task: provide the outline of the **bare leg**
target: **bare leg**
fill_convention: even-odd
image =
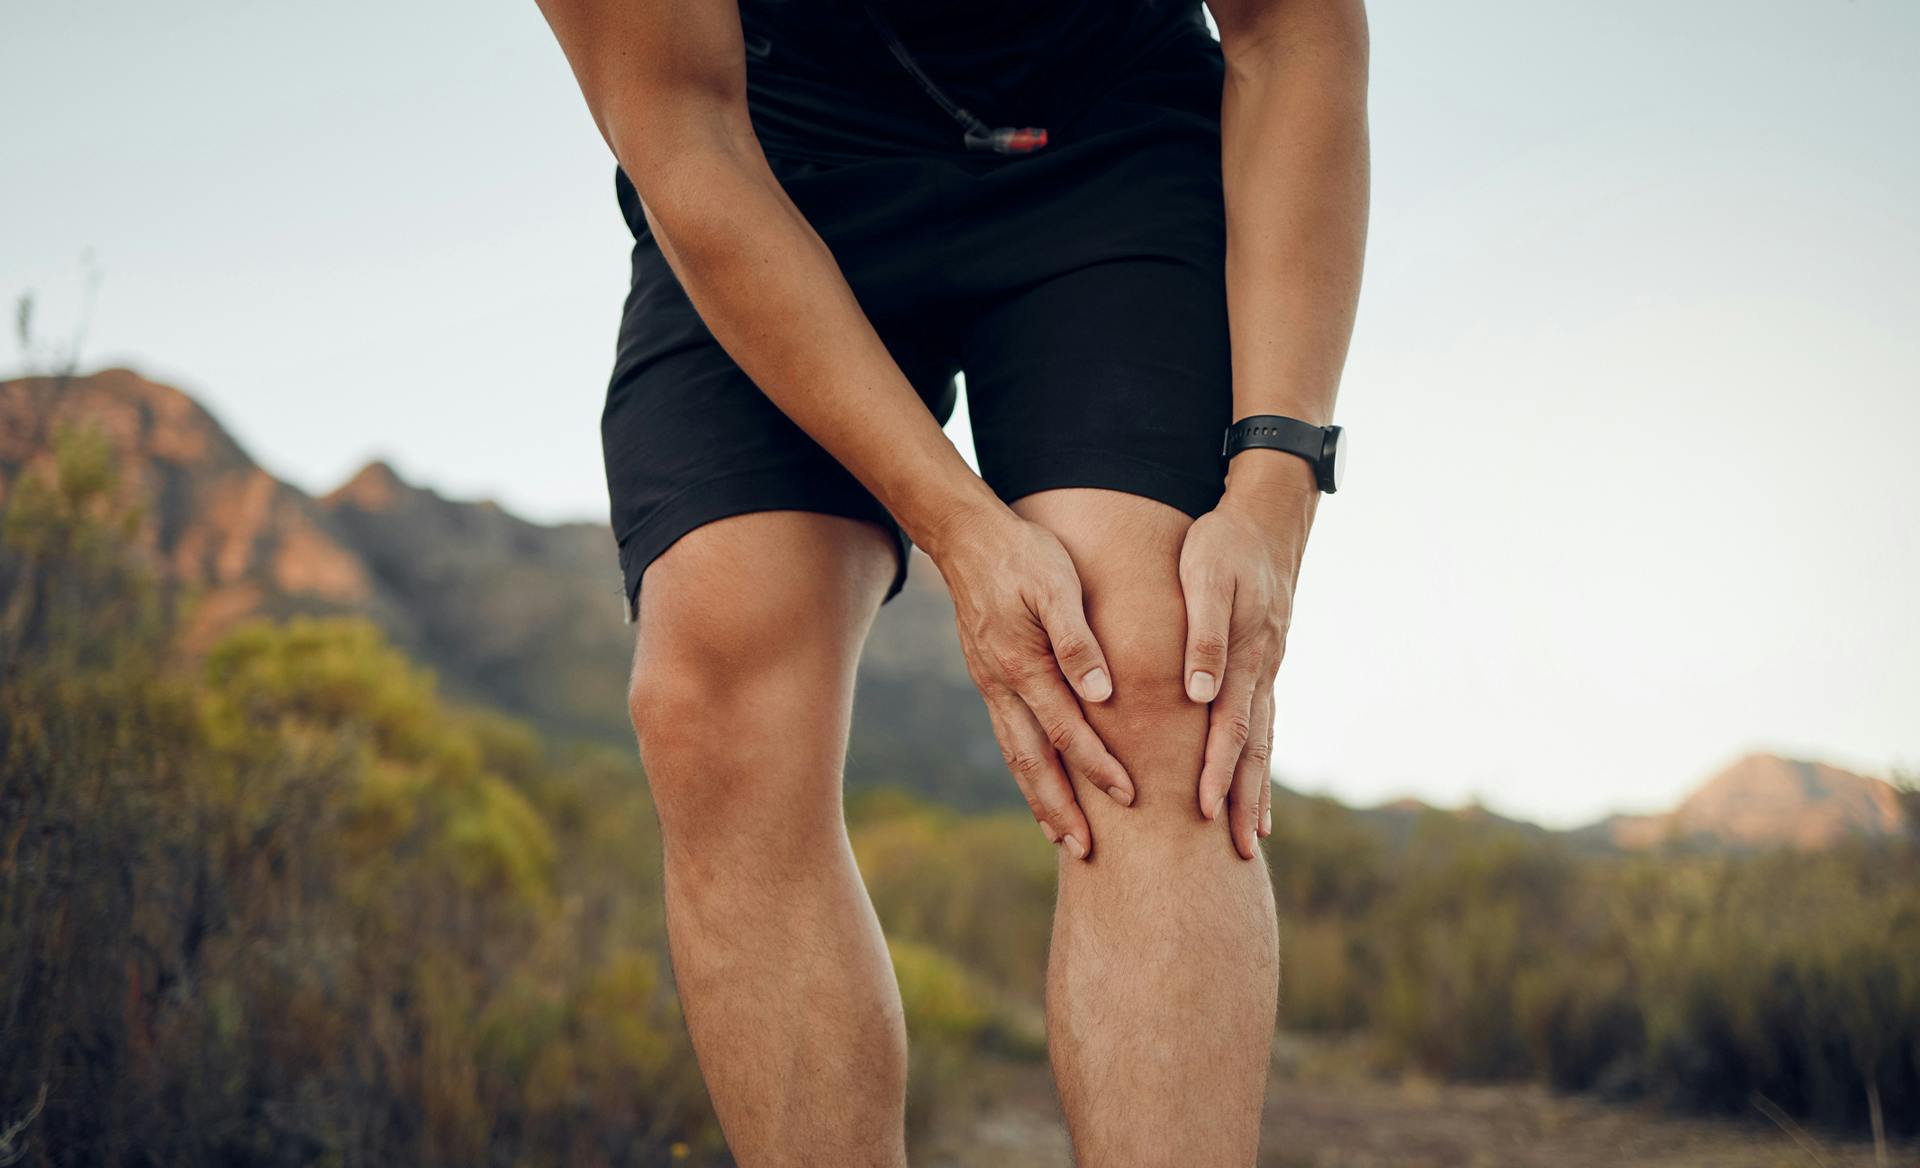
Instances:
[[[631,699],[633,719],[663,831],[668,931],[674,974],[700,1066],[732,1152],[743,1168],[779,1165],[904,1166],[905,1033],[900,997],[876,916],[853,860],[842,816],[841,781],[857,657],[895,564],[891,538],[870,523],[802,512],[764,512],[737,516],[695,529],[654,562],[643,581]]]
[[[1063,861],[1049,966],[1047,1005],[1051,1057],[1080,1168],[1161,1165],[1244,1168],[1255,1161],[1277,996],[1278,948],[1273,894],[1265,863],[1240,859],[1230,840],[1225,816],[1211,824],[1199,812],[1197,789],[1208,711],[1185,698],[1181,676],[1186,622],[1177,572],[1180,543],[1191,520],[1177,509],[1139,497],[1105,490],[1067,489],[1028,495],[1014,509],[1058,534],[1074,560],[1083,584],[1089,621],[1114,670],[1114,698],[1087,710],[1092,726],[1135,780],[1135,806],[1122,808],[1084,784],[1075,784],[1096,841],[1091,862]]]

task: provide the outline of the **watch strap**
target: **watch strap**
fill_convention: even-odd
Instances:
[[[1229,426],[1223,435],[1221,455],[1223,462],[1248,449],[1274,449],[1300,457],[1308,463],[1321,490],[1329,493],[1337,490],[1344,445],[1340,440],[1341,428],[1337,426],[1319,426],[1294,418],[1278,415],[1252,415]]]
[[[1256,448],[1280,450],[1300,457],[1317,467],[1321,460],[1326,439],[1326,429],[1297,419],[1278,415],[1252,415],[1229,426],[1223,435],[1222,458],[1230,458],[1244,450]]]

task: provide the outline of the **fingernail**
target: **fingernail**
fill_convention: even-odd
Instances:
[[[1134,800],[1134,794],[1130,789],[1116,785],[1107,788],[1107,793],[1118,803],[1123,806],[1131,806]]]
[[[1066,846],[1069,853],[1075,860],[1083,860],[1087,854],[1084,845],[1074,836],[1069,834],[1066,838]]]
[[[1083,692],[1088,700],[1098,702],[1106,700],[1112,693],[1111,681],[1104,669],[1097,668],[1087,673],[1083,679]]]
[[[1044,835],[1050,844],[1057,844],[1060,838],[1058,833],[1049,823],[1041,822],[1040,825]]]
[[[1210,702],[1215,697],[1216,682],[1214,676],[1206,671],[1196,671],[1191,674],[1188,684],[1188,695],[1192,701],[1202,703]]]
[[[1272,829],[1272,819],[1271,808],[1270,805],[1263,809],[1261,817],[1260,834],[1263,837],[1270,836]]]
[[[1216,799],[1208,815],[1209,820],[1217,820],[1224,806],[1227,797],[1223,794]]]

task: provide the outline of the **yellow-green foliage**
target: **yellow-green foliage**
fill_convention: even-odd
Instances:
[[[1321,802],[1297,809],[1291,800],[1278,811],[1270,855],[1280,895],[1283,937],[1283,1020],[1294,1027],[1373,1030],[1389,1054],[1433,1073],[1471,1077],[1537,1076],[1559,1087],[1656,1096],[1691,1109],[1747,1111],[1756,1092],[1795,1113],[1863,1133],[1873,1097],[1894,1129],[1920,1127],[1920,851],[1911,840],[1863,842],[1818,854],[1579,856],[1558,839],[1432,814],[1400,853],[1354,845],[1357,816]]]
[[[971,970],[1017,998],[1037,1002],[1042,994],[1056,870],[1056,856],[1024,814],[970,816],[914,800],[901,792],[864,791],[851,802],[849,816],[855,854],[889,938],[926,943],[950,955],[960,955]]]
[[[268,755],[294,744],[317,743],[355,748],[353,785],[335,794],[344,813],[337,845],[366,864],[380,865],[425,856],[479,892],[536,903],[549,895],[554,846],[545,823],[521,791],[489,767],[488,750],[505,748],[507,762],[527,770],[526,736],[514,737],[495,724],[483,734],[479,723],[454,716],[439,701],[430,675],[387,646],[373,627],[352,620],[296,620],[283,627],[256,625],[235,631],[213,650],[207,662],[202,690],[210,740],[225,749],[253,750]]]
[[[971,1045],[994,1018],[993,994],[954,961],[927,945],[896,939],[889,946],[910,1031],[925,1040],[948,1044]]]
[[[894,939],[888,943],[903,1003],[910,1043],[908,1114],[909,1125],[918,1126],[925,1122],[947,1087],[985,1044],[985,1040],[1001,1014],[995,993],[952,959],[928,945]]]
[[[633,762],[600,752],[551,750],[525,725],[447,704],[424,673],[358,621],[302,621],[235,631],[190,675],[166,665],[170,630],[160,592],[131,561],[95,441],[65,439],[55,480],[24,479],[0,520],[0,1130],[28,1117],[6,1150],[28,1163],[460,1164],[591,1165],[724,1162],[666,975],[655,821]]]

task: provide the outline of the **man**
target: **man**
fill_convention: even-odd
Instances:
[[[1366,29],[1360,0],[1210,0],[1218,42],[1191,0],[539,0],[620,167],[616,186],[638,246],[603,430],[616,536],[637,639],[630,693],[634,724],[663,829],[670,952],[690,1031],[720,1122],[741,1165],[902,1165],[906,1049],[898,989],[843,827],[840,784],[857,657],[875,611],[901,587],[909,540],[927,551],[953,593],[963,647],[1006,759],[1061,864],[1047,998],[1051,1059],[1081,1165],[1248,1165],[1255,1155],[1279,971],[1273,897],[1256,839],[1269,831],[1271,697],[1307,531],[1338,459],[1331,414],[1357,301],[1367,206]],[[983,480],[941,433],[963,368]]]

